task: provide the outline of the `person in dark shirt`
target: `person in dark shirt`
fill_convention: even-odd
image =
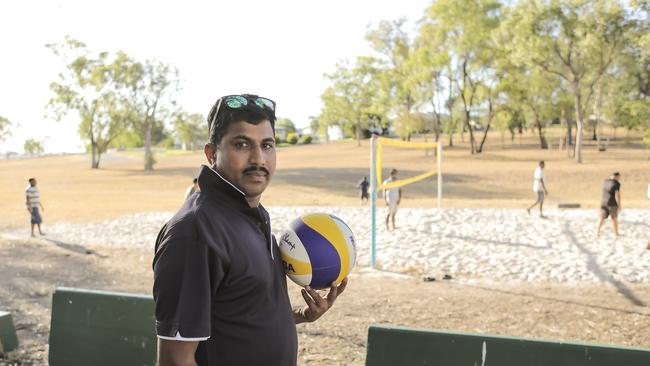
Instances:
[[[287,290],[287,282],[276,240],[272,234],[269,214],[259,202],[275,171],[276,159],[274,124],[275,120],[275,102],[259,96],[244,94],[219,98],[208,115],[209,141],[203,149],[209,165],[202,165],[198,179],[200,190],[189,197],[178,212],[162,229],[157,237],[153,262],[155,311],[159,365],[242,366],[266,365],[295,366],[297,361],[297,336],[295,324],[315,321],[327,311],[346,287],[347,277],[337,286],[334,282],[324,297],[308,286],[301,290],[306,305],[291,307]]]
[[[597,228],[597,235],[599,235],[605,219],[611,217],[613,227],[615,235],[619,237],[618,223],[617,218],[622,209],[621,196],[620,190],[621,186],[620,181],[620,172],[615,172],[603,182],[602,189],[601,208],[600,217]]]
[[[369,192],[368,194],[369,187],[369,183],[367,177],[364,176],[362,180],[358,183],[357,188],[359,188],[361,201],[363,204],[364,200],[367,202],[369,198]]]

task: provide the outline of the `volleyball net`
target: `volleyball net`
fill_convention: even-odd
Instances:
[[[432,176],[437,175],[437,207],[441,209],[442,191],[442,176],[441,172],[442,156],[442,145],[436,142],[409,142],[373,136],[371,143],[371,162],[370,166],[371,200],[371,245],[370,266],[375,269],[376,259],[376,212],[377,194],[378,190],[386,190],[406,186],[423,180]],[[419,149],[430,150],[435,149],[436,153],[435,165],[432,169],[418,175],[388,182],[384,181],[382,173],[384,152],[383,149],[384,146],[407,149]]]

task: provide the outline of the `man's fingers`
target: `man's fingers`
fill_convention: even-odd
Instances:
[[[306,291],[311,297],[316,306],[321,307],[324,305],[324,301],[325,301],[321,295],[315,290],[308,286],[304,288]]]
[[[313,298],[309,295],[307,290],[306,289],[302,289],[301,292],[301,294],[303,298],[309,307],[315,307],[316,305]]]
[[[332,282],[330,288],[329,292],[327,296],[327,301],[329,306],[331,307],[338,295],[338,288],[336,284],[336,282]]]
[[[338,295],[340,295],[345,289],[348,283],[348,279],[346,276],[338,287]]]

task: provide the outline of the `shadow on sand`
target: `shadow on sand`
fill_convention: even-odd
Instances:
[[[570,240],[571,244],[576,246],[587,258],[587,268],[596,275],[599,280],[609,283],[614,286],[617,290],[621,294],[634,304],[640,306],[647,306],[645,302],[636,296],[632,290],[623,283],[615,278],[610,274],[605,272],[598,263],[596,256],[576,239],[575,235],[571,230],[568,222],[565,222],[563,233]]]

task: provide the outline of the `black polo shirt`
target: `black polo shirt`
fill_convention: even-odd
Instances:
[[[297,356],[297,335],[280,254],[271,232],[269,215],[263,207],[251,208],[240,191],[209,167],[202,166],[199,177],[200,192],[189,197],[179,211],[162,229],[157,238],[153,263],[154,275],[153,293],[155,302],[156,326],[157,334],[163,338],[208,339],[201,341],[195,355],[198,365],[295,365]]]

